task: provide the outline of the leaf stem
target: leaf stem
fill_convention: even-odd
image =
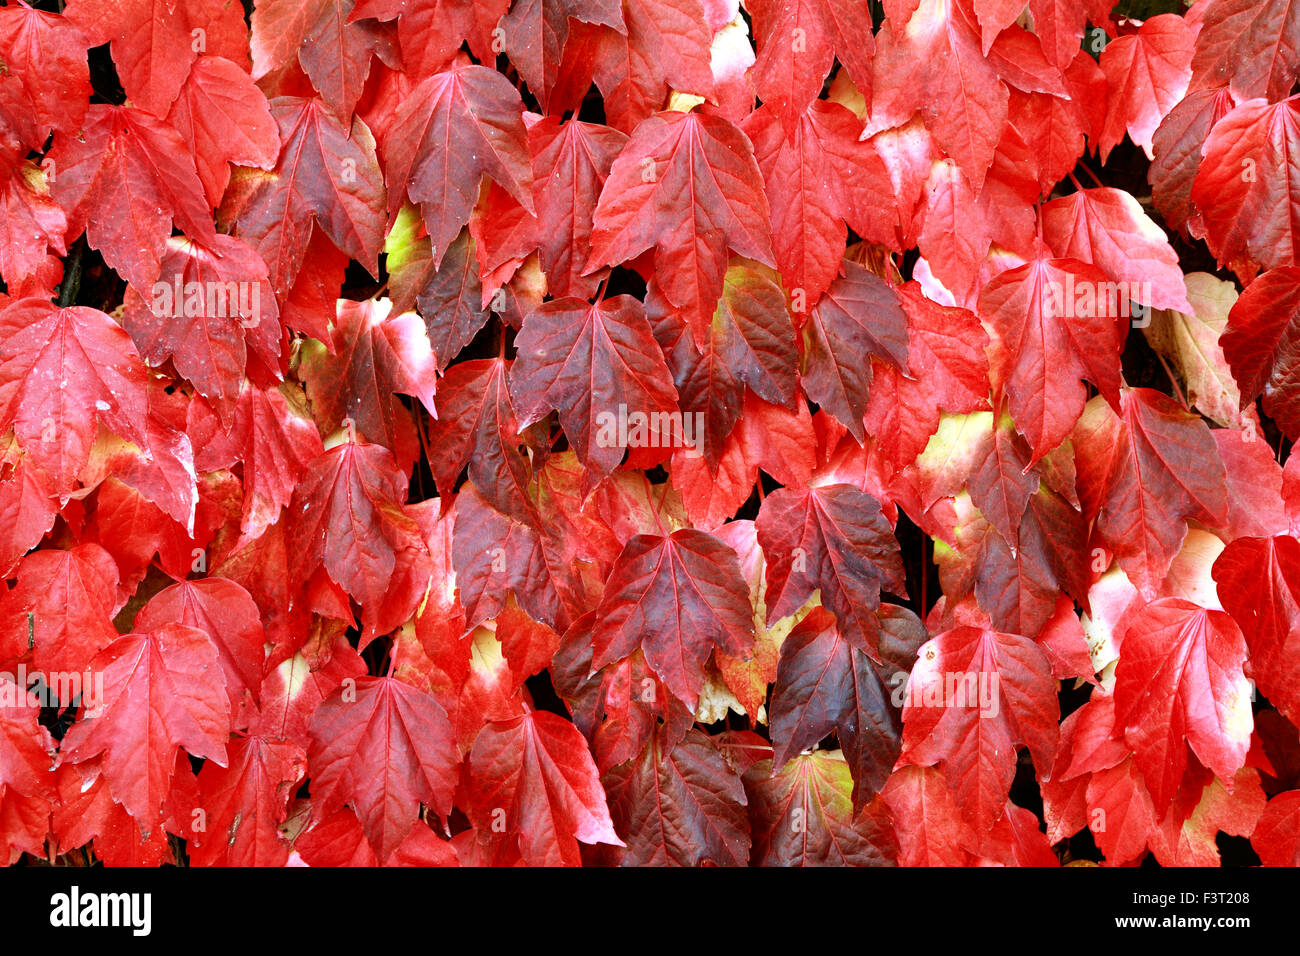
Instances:
[[[1165,370],[1170,380],[1173,389],[1180,403],[1186,411],[1191,409],[1178,383],[1177,379],[1162,353],[1156,352],[1157,357]]]

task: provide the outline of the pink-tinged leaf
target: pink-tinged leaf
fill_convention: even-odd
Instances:
[[[1227,613],[1204,609],[1178,598],[1162,598],[1146,606],[1133,617],[1123,638],[1115,682],[1116,724],[1135,753],[1135,762],[1145,781],[1155,808],[1161,815],[1179,789],[1187,763],[1187,747],[1221,779],[1232,779],[1244,763],[1252,729],[1250,686],[1242,670],[1248,649],[1240,629]]]
[[[1164,233],[1146,214],[1133,196],[1119,189],[1101,187],[1082,190],[1047,203],[1041,209],[1044,239],[1058,257],[1076,259],[1096,266],[1122,288],[1127,285],[1129,301],[1156,308],[1191,311],[1178,258]]]
[[[899,768],[891,777],[881,795],[891,810],[900,846],[899,863],[903,866],[969,866],[979,841],[960,812],[943,774],[931,767],[906,766]]]
[[[1203,143],[1203,157],[1191,190],[1191,204],[1201,212],[1206,241],[1216,259],[1248,280],[1259,270],[1300,264],[1296,251],[1300,244],[1297,226],[1289,214],[1293,204],[1300,201],[1300,179],[1290,158],[1300,147],[1300,98],[1293,97],[1272,105],[1260,98],[1243,102],[1216,123]]]
[[[1122,391],[1119,414],[1099,398],[1091,400],[1072,438],[1078,464],[1079,495],[1085,516],[1096,516],[1096,530],[1135,586],[1148,598],[1154,597],[1186,534],[1189,519],[1215,524],[1223,522],[1227,505],[1223,466],[1213,437],[1204,422],[1154,390],[1126,388]]]
[[[93,105],[87,112],[83,128],[75,135],[59,133],[47,158],[57,173],[50,189],[68,216],[68,239],[85,232],[90,246],[100,251],[107,264],[138,290],[150,290],[158,276],[173,224],[191,238],[211,244],[215,236],[210,212],[194,162],[185,141],[172,126],[142,110],[124,106]]]
[[[397,396],[397,392],[417,398],[429,414],[436,417],[434,394],[436,387],[436,365],[423,322],[413,313],[391,315],[391,303],[385,300],[354,301],[339,299],[332,329],[332,349],[304,348],[299,371],[317,419],[326,432],[352,423],[356,434],[392,449],[398,449],[398,417],[409,415]]]
[[[1120,37],[1106,45],[1099,59],[1110,90],[1105,124],[1099,143],[1103,162],[1127,132],[1133,142],[1144,149],[1149,159],[1152,155],[1152,137],[1164,117],[1183,97],[1190,81],[1195,33],[1185,18],[1175,14],[1161,14],[1144,21],[1136,33]]]
[[[13,301],[0,312],[0,429],[14,428],[18,443],[49,476],[61,495],[73,490],[76,477],[88,461],[98,422],[145,449],[150,446],[141,425],[147,415],[146,370],[126,332],[107,315],[89,307],[60,308],[44,300],[33,298]]]
[[[1091,381],[1108,400],[1115,401],[1120,384],[1118,360],[1123,340],[1112,282],[1097,268],[1071,259],[1039,258],[998,275],[984,288],[979,297],[979,312],[987,319],[997,337],[990,354],[991,378],[1008,393],[1010,410],[1019,430],[1028,438],[1035,462],[1067,437],[1083,411],[1086,398],[1083,380]]]
[[[377,859],[385,862],[419,821],[419,806],[422,802],[444,816],[450,812],[459,757],[450,723],[443,708],[430,695],[392,678],[363,677],[340,685],[317,709],[311,720],[310,770],[314,815],[320,820],[346,803],[354,807]]]
[[[148,833],[162,820],[181,749],[225,767],[230,720],[229,704],[217,649],[205,631],[182,625],[169,625],[149,634],[125,634],[93,658],[89,669],[102,676],[104,692],[92,710],[84,699],[82,716],[62,740],[61,763],[80,764],[103,754],[103,773],[115,798]]]
[[[1057,747],[1059,712],[1057,688],[1047,655],[1029,638],[973,627],[960,627],[937,636],[923,646],[907,684],[903,714],[903,750],[900,761],[921,766],[939,764],[965,815],[977,833],[986,833],[1001,815],[1015,771],[1015,747],[1026,745],[1041,776],[1047,777]]]

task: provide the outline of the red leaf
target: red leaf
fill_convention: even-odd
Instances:
[[[115,799],[135,818],[142,830],[150,833],[163,816],[181,748],[224,767],[227,763],[226,743],[230,725],[229,704],[216,646],[204,631],[177,623],[146,634],[129,634],[117,639],[91,661],[91,670],[103,677],[104,695],[94,710],[85,707],[82,718],[68,732],[61,744],[61,763],[79,764],[103,754],[103,773]]]
[[[429,445],[431,452],[431,470],[441,494],[447,496],[453,492],[459,475],[468,465],[469,479],[489,503],[499,511],[524,519],[530,506],[526,490],[532,479],[530,459],[519,450],[524,443],[507,386],[507,377],[511,363],[497,359],[457,363],[451,368],[438,386],[441,417],[429,424]]]
[[[129,287],[125,296],[124,325],[146,361],[157,367],[171,358],[174,368],[223,411],[234,404],[248,370],[261,378],[279,376],[282,329],[277,306],[262,258],[244,242],[218,234],[208,246],[181,239],[170,239],[160,260],[160,277],[148,296]]]
[[[1207,244],[1217,259],[1245,278],[1252,278],[1257,269],[1297,265],[1298,236],[1289,212],[1293,203],[1300,201],[1300,176],[1295,176],[1288,158],[1300,145],[1300,99],[1293,97],[1272,105],[1260,99],[1244,101],[1215,124],[1202,146],[1203,157],[1191,190],[1191,202],[1201,212]]]
[[[277,299],[284,299],[302,270],[310,238],[318,226],[339,249],[374,273],[384,234],[384,183],[377,162],[373,137],[359,120],[346,127],[316,99],[278,97],[271,101],[271,112],[278,125],[281,149],[272,173],[257,180],[258,184],[238,218],[237,234],[256,248],[265,262]]]
[[[73,490],[78,473],[87,464],[98,421],[145,449],[150,446],[140,426],[147,414],[146,371],[126,333],[103,312],[81,306],[61,308],[34,298],[12,301],[0,313],[0,429],[14,428],[18,443],[50,477],[61,495]]]
[[[1090,402],[1072,438],[1078,462],[1079,492],[1085,515],[1096,516],[1096,530],[1135,586],[1147,597],[1153,597],[1186,533],[1188,519],[1221,522],[1227,505],[1221,463],[1213,437],[1203,421],[1175,405],[1170,399],[1149,389],[1126,389],[1122,391],[1119,415],[1098,398]]]
[[[376,53],[395,66],[397,58],[388,29],[371,21],[350,22],[355,0],[262,0],[253,10],[251,43],[254,79],[262,79],[272,72],[298,61],[331,112],[346,122],[350,120],[370,70],[371,56]]]
[[[900,761],[921,766],[939,764],[966,816],[977,833],[986,833],[1001,815],[1015,771],[1015,751],[1018,744],[1027,746],[1042,777],[1047,774],[1057,747],[1059,712],[1056,686],[1046,654],[1029,638],[972,627],[961,627],[942,633],[923,645],[907,684],[903,715],[903,750]]]
[[[1132,141],[1143,148],[1149,159],[1152,155],[1152,137],[1163,118],[1186,93],[1191,76],[1194,30],[1183,17],[1175,14],[1160,14],[1144,21],[1136,33],[1119,37],[1106,45],[1099,59],[1110,89],[1105,125],[1101,133],[1099,145],[1103,163],[1127,131]]]
[[[208,762],[199,773],[198,780],[206,821],[207,837],[197,835],[186,847],[192,866],[284,866],[290,851],[277,829],[287,816],[289,803],[307,768],[307,755],[297,744],[272,738],[257,736],[233,740],[229,749],[230,767],[224,768]]]
[[[1227,325],[1220,339],[1224,355],[1241,390],[1241,408],[1246,408],[1263,394],[1265,411],[1290,438],[1300,438],[1300,391],[1295,384],[1296,366],[1300,358],[1300,322],[1295,321],[1300,309],[1300,267],[1285,266],[1269,271],[1250,284],[1232,306]]]
[[[773,267],[767,200],[761,188],[762,178],[747,137],[727,120],[710,114],[661,112],[639,124],[610,170],[597,206],[585,273],[628,260],[654,246],[656,276],[668,301],[683,311],[697,346],[704,347],[727,265],[727,249]]]
[[[870,12],[860,0],[833,0],[823,3],[800,0],[759,0],[752,4],[751,14],[758,51],[752,75],[759,97],[782,121],[787,131],[791,131],[817,97],[834,60],[838,58],[863,94],[870,98],[872,81],[871,62],[874,46]]]
[[[540,239],[541,264],[547,276],[549,292],[558,299],[568,296],[589,297],[596,291],[602,274],[582,275],[585,262],[581,252],[590,243],[597,200],[615,159],[627,142],[627,137],[616,130],[594,124],[571,120],[562,124],[558,118],[547,116],[530,123],[528,129],[529,148],[532,156],[533,192],[538,221],[548,224]]]
[[[1252,726],[1250,688],[1242,670],[1247,648],[1239,628],[1225,612],[1204,609],[1178,598],[1162,598],[1148,605],[1132,618],[1123,639],[1115,683],[1116,723],[1135,752],[1135,762],[1145,781],[1156,811],[1162,814],[1178,790],[1187,762],[1187,745],[1220,779],[1231,780],[1244,764]]]
[[[750,863],[765,866],[882,866],[894,864],[898,853],[887,810],[879,803],[870,806],[855,820],[850,792],[852,782],[848,766],[837,751],[821,751],[796,757],[779,773],[773,776],[770,762],[765,760],[751,767],[744,776],[754,840]]]
[[[530,213],[535,211],[531,194],[532,172],[519,94],[503,76],[487,68],[473,65],[456,67],[423,80],[400,107],[385,146],[385,171],[389,182],[404,185],[389,192],[390,215],[399,207],[403,193],[421,206],[432,245],[434,268],[440,265],[450,244],[466,223],[478,196],[481,177],[486,175],[501,186]]]
[[[16,569],[18,585],[3,598],[7,646],[20,652],[14,656],[21,657],[32,640],[32,661],[35,667],[49,675],[85,673],[95,655],[119,637],[112,620],[117,610],[118,568],[108,553],[96,544],[86,543],[66,551],[45,549],[25,556]],[[74,701],[60,693],[60,704],[66,707]],[[93,694],[93,688],[81,688]]]
[[[450,812],[459,757],[447,713],[431,696],[392,678],[364,677],[346,681],[321,703],[311,720],[310,761],[314,816],[320,820],[347,802],[355,809],[372,849],[381,862],[386,862],[417,822],[421,802],[445,816]]]
[[[627,834],[628,844],[619,861],[626,866],[745,866],[749,858],[749,828],[745,788],[707,735],[692,729],[679,743],[669,748],[658,733],[637,759],[610,770],[603,779],[615,828]]]
[[[836,733],[853,773],[855,808],[883,788],[901,748],[901,722],[898,708],[891,703],[892,691],[906,676],[893,665],[881,667],[841,636],[831,615],[822,608],[815,608],[797,624],[781,644],[780,659],[770,714],[772,739],[775,749],[773,768],[779,772],[795,754],[814,746],[832,731]]]
[[[465,797],[464,809],[479,833],[479,840],[499,854],[517,846],[528,866],[580,865],[578,842],[624,846],[614,829],[597,771],[585,742],[574,726],[553,714],[532,710],[508,721],[492,722],[480,731],[466,763],[462,781]]]
[[[677,413],[677,394],[662,353],[647,322],[641,303],[625,295],[593,305],[573,298],[550,301],[529,315],[516,343],[518,354],[509,379],[520,426],[532,425],[553,409],[560,413],[560,423],[587,471],[584,481],[584,493],[620,465],[635,415],[643,417],[643,431],[657,413]]]
[[[594,668],[629,656],[639,645],[649,664],[664,681],[670,692],[693,710],[704,681],[703,667],[713,645],[737,657],[746,654],[752,644],[754,629],[748,593],[734,551],[718,539],[701,531],[679,530],[666,537],[639,534],[628,542],[608,578],[593,632]]]
[[[900,596],[907,592],[896,542],[877,502],[870,496],[849,485],[833,484],[797,491],[786,487],[766,496],[756,521],[757,537],[767,559],[766,598],[769,619],[775,621],[794,612],[819,588],[823,604],[835,615],[839,627],[854,646],[872,655],[876,655],[876,611],[882,586]]]
[[[406,478],[398,473],[390,452],[378,445],[343,442],[312,461],[294,494],[288,519],[289,550],[294,555],[294,580],[306,581],[319,566],[363,605],[379,601],[385,594],[397,563],[396,554],[403,546],[419,539],[418,526],[400,507],[406,496]]]
[[[1058,257],[1076,259],[1096,266],[1121,287],[1128,286],[1130,301],[1156,308],[1191,312],[1177,255],[1162,232],[1130,194],[1118,189],[1102,187],[1082,190],[1047,203],[1041,209],[1044,239]]]
[[[557,83],[562,54],[568,39],[570,18],[593,24],[602,24],[620,33],[625,33],[621,2],[614,0],[522,0],[513,4],[499,23],[504,35],[503,49],[546,111],[552,90]]]
[[[1300,543],[1290,536],[1284,535],[1272,538],[1240,538],[1231,542],[1214,562],[1213,577],[1225,609],[1241,629],[1249,652],[1251,676],[1265,697],[1293,721],[1300,718],[1300,688],[1295,670],[1297,655],[1300,651]]]
[[[907,374],[907,319],[895,290],[881,279],[853,261],[843,261],[844,275],[836,279],[812,310],[803,328],[803,362],[801,374],[804,390],[808,397],[834,415],[860,442],[864,436],[862,421],[873,376],[869,355]]]
[[[977,838],[962,816],[942,774],[934,768],[905,766],[892,775],[881,796],[891,809],[900,846],[899,863],[904,866],[970,866]]]
[[[177,130],[190,148],[210,207],[219,205],[230,178],[229,163],[269,170],[274,167],[280,148],[279,132],[265,96],[237,63],[220,57],[202,56],[193,64],[176,100],[167,115],[168,122]]]
[[[232,581],[217,576],[199,580],[177,582],[154,595],[136,615],[132,625],[137,632],[155,632],[170,624],[179,624],[197,628],[206,632],[217,649],[230,701],[233,728],[239,729],[246,725],[247,717],[242,711],[246,696],[254,701],[261,684],[265,637],[257,605],[244,589]]]
[[[670,89],[708,95],[713,85],[710,48],[712,37],[702,0],[644,0],[622,4],[626,33],[601,27],[591,44],[591,51],[580,50],[595,61],[595,80],[605,99],[605,109],[610,125],[626,133],[663,106]]]
[[[30,278],[40,270],[46,261],[47,249],[62,255],[67,252],[63,239],[67,226],[66,215],[51,196],[47,177],[35,165],[28,162],[11,162],[6,158],[0,158],[0,277],[17,294],[22,281]]]
[[[391,315],[391,303],[383,299],[356,302],[340,299],[332,329],[332,349],[304,349],[299,370],[319,423],[328,431],[352,422],[358,435],[392,449],[398,448],[397,417],[408,415],[397,396],[398,392],[418,398],[430,415],[435,416],[436,363],[422,322],[413,313]]]
[[[193,62],[200,52],[232,60],[242,67],[248,66],[247,34],[242,11],[224,0],[195,0],[181,4],[159,0],[70,0],[65,11],[68,19],[80,29],[90,47],[111,42],[112,57],[128,97],[144,109],[162,118],[177,96]]]
[[[68,214],[68,238],[86,232],[89,245],[101,252],[106,262],[138,290],[151,289],[161,270],[161,261],[174,224],[190,238],[212,245],[216,238],[200,179],[185,141],[173,127],[140,109],[96,104],[89,108],[82,129],[75,135],[59,132],[47,159],[57,173],[51,185],[53,195]]]
[[[1200,31],[1196,38],[1192,62],[1193,90],[1221,85],[1226,78],[1238,98],[1266,97],[1271,101],[1283,100],[1291,91],[1300,70],[1300,9],[1289,3],[1258,3],[1247,0],[1210,0],[1200,12]]]
[[[1110,401],[1116,401],[1120,382],[1118,359],[1124,337],[1118,324],[1118,309],[1111,282],[1100,270],[1072,259],[1048,259],[1041,256],[1022,266],[1001,273],[986,286],[979,296],[979,312],[988,320],[998,338],[990,352],[991,378],[1007,392],[1011,412],[1020,431],[1028,438],[1032,451],[1031,464],[1063,441],[1082,413],[1087,395],[1081,381],[1087,379]]]
[[[84,117],[91,91],[86,55],[87,41],[70,18],[20,5],[9,5],[0,11],[0,61],[6,64],[6,74],[15,78],[20,92],[14,105],[22,110],[14,119],[31,123],[30,135],[25,144],[29,149],[41,149],[52,129],[74,134]],[[0,130],[4,127],[4,117],[0,114]]]

